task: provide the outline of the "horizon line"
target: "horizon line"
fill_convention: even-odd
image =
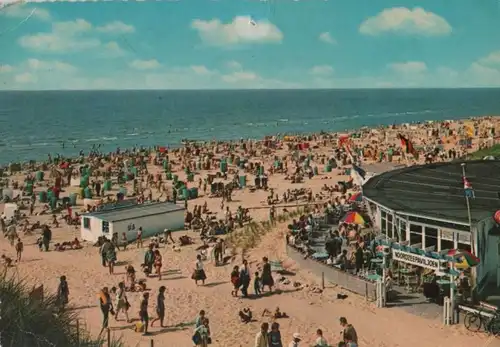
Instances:
[[[0,89],[0,93],[5,92],[118,92],[131,91],[135,92],[160,91],[166,91],[175,92],[182,91],[184,92],[191,91],[195,92],[204,91],[335,91],[358,90],[470,90],[474,89],[481,90],[500,90],[500,86],[498,87],[381,87],[344,88],[249,88],[235,89],[231,88],[211,89],[192,89],[188,88],[182,89]]]

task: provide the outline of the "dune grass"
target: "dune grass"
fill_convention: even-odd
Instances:
[[[60,347],[108,347],[108,344],[105,338],[93,339],[83,325],[77,325],[78,317],[75,311],[67,310],[59,313],[56,297],[45,293],[43,299],[30,295],[32,288],[24,281],[4,272],[0,277],[0,334],[2,347]],[[122,341],[113,339],[109,347],[125,347]]]
[[[299,208],[293,211],[276,216],[275,221],[265,221],[259,222],[253,221],[246,225],[242,228],[234,231],[226,237],[226,244],[232,249],[234,257],[239,250],[243,259],[246,258],[248,251],[256,247],[260,241],[262,236],[273,230],[274,227],[279,223],[284,223],[291,219],[299,217],[307,211],[307,205],[306,208]]]
[[[489,156],[500,157],[500,144],[496,144],[491,147],[482,149],[472,153],[469,155],[471,159],[481,159],[487,156]]]

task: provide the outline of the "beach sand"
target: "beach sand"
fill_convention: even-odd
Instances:
[[[197,286],[190,277],[194,266],[196,253],[195,248],[202,244],[196,233],[189,231],[174,232],[174,238],[187,234],[196,240],[196,244],[182,247],[180,252],[175,252],[170,248],[160,248],[163,258],[163,279],[148,278],[147,285],[151,288],[150,315],[154,316],[154,306],[157,290],[161,285],[166,286],[166,328],[150,328],[151,336],[146,336],[133,332],[131,324],[121,321],[116,322],[111,318],[110,324],[113,336],[122,336],[128,346],[150,346],[150,339],[154,340],[154,346],[186,347],[192,345],[192,323],[200,310],[205,310],[209,318],[213,341],[212,346],[253,346],[255,334],[259,331],[260,324],[269,319],[260,317],[261,312],[266,308],[272,311],[277,306],[290,317],[279,320],[283,343],[287,345],[290,341],[293,333],[298,332],[303,336],[302,346],[310,346],[314,341],[316,329],[321,328],[327,341],[333,345],[339,341],[339,317],[344,316],[356,327],[360,341],[359,346],[409,347],[418,346],[452,346],[456,347],[483,346],[500,346],[499,340],[490,341],[486,335],[469,333],[460,325],[445,328],[441,321],[416,316],[397,308],[377,308],[363,298],[349,293],[346,300],[337,300],[337,293],[344,293],[340,288],[330,285],[320,294],[313,293],[309,288],[320,283],[320,279],[309,273],[307,269],[299,269],[286,255],[284,237],[287,223],[282,223],[262,237],[258,246],[246,254],[253,273],[257,270],[257,265],[265,255],[271,260],[283,259],[287,268],[296,274],[286,278],[309,286],[295,291],[292,285],[278,284],[281,292],[254,300],[231,297],[230,273],[233,266],[241,264],[241,256],[236,256],[233,263],[218,268],[206,261],[205,268],[208,277],[206,286]],[[61,275],[67,276],[70,292],[70,307],[79,314],[82,326],[86,326],[94,335],[99,332],[102,318],[98,305],[97,293],[104,286],[113,287],[125,278],[125,264],[131,264],[138,269],[146,249],[137,249],[132,245],[117,254],[119,263],[115,268],[115,275],[110,276],[107,269],[101,266],[97,248],[87,244],[80,250],[40,252],[35,244],[37,236],[23,236],[18,229],[25,246],[22,262],[10,269],[10,273],[32,284],[43,284],[48,292],[55,292]],[[339,170],[324,174],[323,165],[318,164],[320,175],[299,184],[292,184],[280,174],[270,176],[268,185],[281,195],[287,189],[306,187],[319,194],[324,184],[332,185],[350,177],[339,174]],[[237,206],[250,207],[264,207],[268,193],[261,191],[250,193],[248,189],[235,191],[232,202],[226,204],[234,212]],[[71,240],[80,236],[80,228],[66,226],[62,222],[60,228],[52,228],[53,243]],[[218,213],[221,218],[220,199],[200,198],[188,202],[189,206],[202,205],[206,200],[209,209]],[[130,318],[137,318],[141,293],[127,293],[132,306],[129,312]],[[237,314],[243,307],[250,307],[257,321],[247,324],[241,323]],[[0,252],[14,258],[15,251],[5,238],[0,238]],[[412,141],[418,146],[427,137],[422,126],[413,131]],[[267,220],[269,213],[268,208],[252,209],[251,214],[255,220]],[[390,140],[380,140],[379,145],[386,148],[389,143],[398,145],[396,130],[391,131]],[[330,153],[332,147],[328,145],[312,149],[313,153]],[[29,217],[31,222],[38,220],[50,224],[50,215]],[[375,135],[366,134],[357,143],[370,143]],[[260,156],[269,166],[272,161],[272,155]],[[482,141],[475,137],[472,150]],[[450,148],[455,146],[453,141],[444,147]],[[22,173],[13,178],[22,181]],[[36,192],[47,188],[38,185]],[[159,171],[154,167],[150,167],[150,172]],[[185,179],[184,173],[179,173],[180,179]],[[283,155],[288,151],[282,150],[278,155]],[[200,171],[202,178],[208,173]],[[77,189],[69,188],[66,194]]]

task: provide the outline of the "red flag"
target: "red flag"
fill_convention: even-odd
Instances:
[[[397,135],[398,138],[401,142],[401,146],[405,151],[407,153],[412,154],[417,160],[418,158],[418,153],[413,146],[412,142],[406,137],[404,135],[400,134]]]

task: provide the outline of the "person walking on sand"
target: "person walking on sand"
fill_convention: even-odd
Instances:
[[[68,284],[66,280],[66,276],[61,276],[60,278],[60,282],[58,286],[57,295],[57,300],[61,311],[62,311],[69,301],[69,289]]]
[[[247,260],[244,260],[242,266],[240,270],[240,275],[241,291],[244,298],[248,297],[248,288],[250,284],[251,280],[250,273],[250,269],[249,269]]]
[[[269,347],[269,338],[268,333],[269,327],[269,323],[265,322],[261,324],[261,328],[259,332],[256,334],[255,339],[254,347]]]
[[[158,280],[161,280],[162,259],[162,257],[159,250],[157,248],[154,252],[154,263],[155,273],[157,274]]]
[[[240,277],[239,267],[234,265],[233,270],[231,273],[231,282],[233,285],[233,289],[231,292],[232,296],[236,296],[238,295],[238,291],[241,284],[240,283]]]
[[[113,309],[112,302],[108,289],[108,287],[103,287],[101,291],[99,293],[99,302],[101,311],[103,318],[102,323],[102,327],[99,336],[103,333],[104,330],[108,330],[109,328],[109,315],[110,313],[114,313]]]
[[[109,274],[112,275],[114,274],[114,266],[117,260],[115,246],[110,241],[110,245],[108,248],[106,252],[106,259],[108,266],[109,270]]]
[[[109,249],[111,246],[111,242],[107,239],[104,236],[103,238],[103,242],[99,251],[99,252],[101,256],[101,262],[103,267],[107,267],[107,253]]]
[[[274,280],[272,276],[272,272],[271,265],[269,262],[267,257],[263,257],[262,277],[261,276],[262,284],[262,288],[263,292],[266,286],[269,288],[269,292],[272,292],[274,284]]]
[[[352,325],[348,323],[347,319],[344,317],[340,317],[340,325],[341,325],[343,329],[341,333],[341,337],[343,342],[345,342],[347,346],[352,347],[356,347],[358,342],[358,340],[357,333],[355,329]],[[351,345],[348,344],[350,343]]]
[[[139,227],[138,232],[137,230],[136,243],[137,248],[143,248],[143,232],[142,227]]]
[[[146,272],[145,270],[146,276],[147,276],[151,275],[153,266],[154,264],[155,258],[152,244],[150,244],[147,251],[146,252],[144,258],[144,265],[146,268]]]
[[[157,298],[157,303],[156,308],[157,318],[153,319],[151,322],[151,327],[153,327],[153,325],[156,321],[160,321],[160,325],[163,329],[164,325],[165,311],[165,297],[164,295],[166,288],[164,285],[159,288],[159,292]]]
[[[195,267],[193,272],[192,279],[194,279],[196,285],[198,285],[198,281],[202,281],[202,285],[205,285],[206,275],[204,270],[204,266],[201,255],[199,254],[198,253],[197,258],[197,259],[195,263]]]
[[[144,329],[144,331],[143,335],[148,335],[149,314],[148,313],[149,297],[149,293],[148,292],[144,293],[143,292],[143,297],[140,304],[140,309],[139,313],[140,315],[140,319],[143,325]]]
[[[23,243],[19,237],[17,240],[17,242],[15,248],[16,248],[17,260],[17,262],[20,262],[22,257],[23,250],[24,248]]]
[[[127,323],[131,323],[128,314],[128,310],[130,307],[126,293],[125,287],[125,283],[121,281],[118,285],[118,289],[116,293],[116,305],[115,320],[119,321],[118,320],[118,314],[122,311],[125,315]]]

